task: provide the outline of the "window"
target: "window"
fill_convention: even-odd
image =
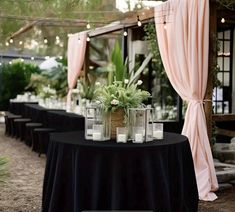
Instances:
[[[217,77],[221,84],[221,86],[214,88],[213,95],[213,105],[214,113],[218,114],[222,114],[231,113],[232,95],[232,44],[233,32],[231,29],[227,30],[226,30],[218,32],[218,39],[220,47],[220,48],[217,55],[217,63],[220,69],[221,70],[217,73]]]

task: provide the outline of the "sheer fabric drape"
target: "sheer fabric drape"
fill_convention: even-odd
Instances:
[[[212,201],[218,197],[212,192],[218,189],[218,185],[215,172],[211,150],[207,133],[206,120],[203,105],[203,101],[206,89],[208,73],[209,25],[209,0],[170,0],[160,5],[155,8],[155,23],[159,47],[163,63],[168,77],[171,83],[182,99],[187,101],[188,105],[186,113],[184,126],[182,132],[182,134],[187,136],[190,142],[196,175],[200,200],[207,200]]]
[[[67,106],[69,106],[71,102],[71,99],[72,89],[76,86],[77,80],[81,72],[84,61],[86,49],[87,40],[87,33],[85,32],[82,32],[78,33],[69,35],[68,42],[68,50],[67,54],[68,58],[68,72],[67,77],[69,90],[67,96]]]

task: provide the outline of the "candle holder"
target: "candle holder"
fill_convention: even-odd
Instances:
[[[110,122],[110,114],[103,111],[102,108],[96,105],[96,106],[87,107],[86,109],[85,126],[85,138],[88,140],[110,140],[111,123]]]
[[[116,136],[116,141],[119,143],[125,143],[127,142],[128,134],[128,129],[125,127],[117,127],[116,130],[117,135]]]
[[[139,143],[151,141],[153,140],[153,127],[152,108],[130,108],[128,112],[129,122],[129,127],[131,140],[136,143]]]
[[[153,123],[153,137],[156,139],[163,139],[163,123]]]

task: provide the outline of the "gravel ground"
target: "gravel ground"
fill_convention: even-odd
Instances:
[[[46,160],[44,156],[40,157],[28,147],[23,143],[18,140],[14,139],[4,136],[4,125],[0,123],[0,156],[6,156],[9,160],[8,167],[10,175],[4,184],[0,184],[0,212],[37,212],[41,211],[41,206],[42,188],[43,180],[45,165]]]
[[[10,176],[7,180],[5,184],[0,184],[0,212],[41,212],[41,202],[42,188],[45,164],[46,161],[45,156],[39,158],[37,154],[33,152],[23,143],[18,140],[7,137],[4,134],[4,125],[0,123],[0,156],[4,156],[8,157],[9,161],[8,167],[9,167]],[[235,186],[234,188],[225,191],[217,192],[219,198],[212,202],[206,202],[200,201],[199,206],[199,212],[235,212]]]

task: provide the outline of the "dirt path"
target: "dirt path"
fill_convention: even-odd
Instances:
[[[5,184],[0,184],[0,212],[41,212],[41,203],[42,187],[44,172],[46,158],[44,157],[39,158],[38,155],[23,143],[18,140],[14,139],[4,136],[4,125],[0,123],[0,156],[6,156],[9,160],[9,168],[10,176]]]
[[[39,158],[37,154],[33,152],[23,143],[18,140],[9,138],[4,135],[4,125],[0,123],[0,156],[5,156],[9,158],[9,168],[10,176],[5,184],[0,185],[0,212],[41,212],[41,199],[43,178],[46,159],[43,157]],[[217,201],[211,202],[200,202],[199,207],[199,212],[235,212],[235,186],[232,189],[221,192],[216,192],[219,197]]]

